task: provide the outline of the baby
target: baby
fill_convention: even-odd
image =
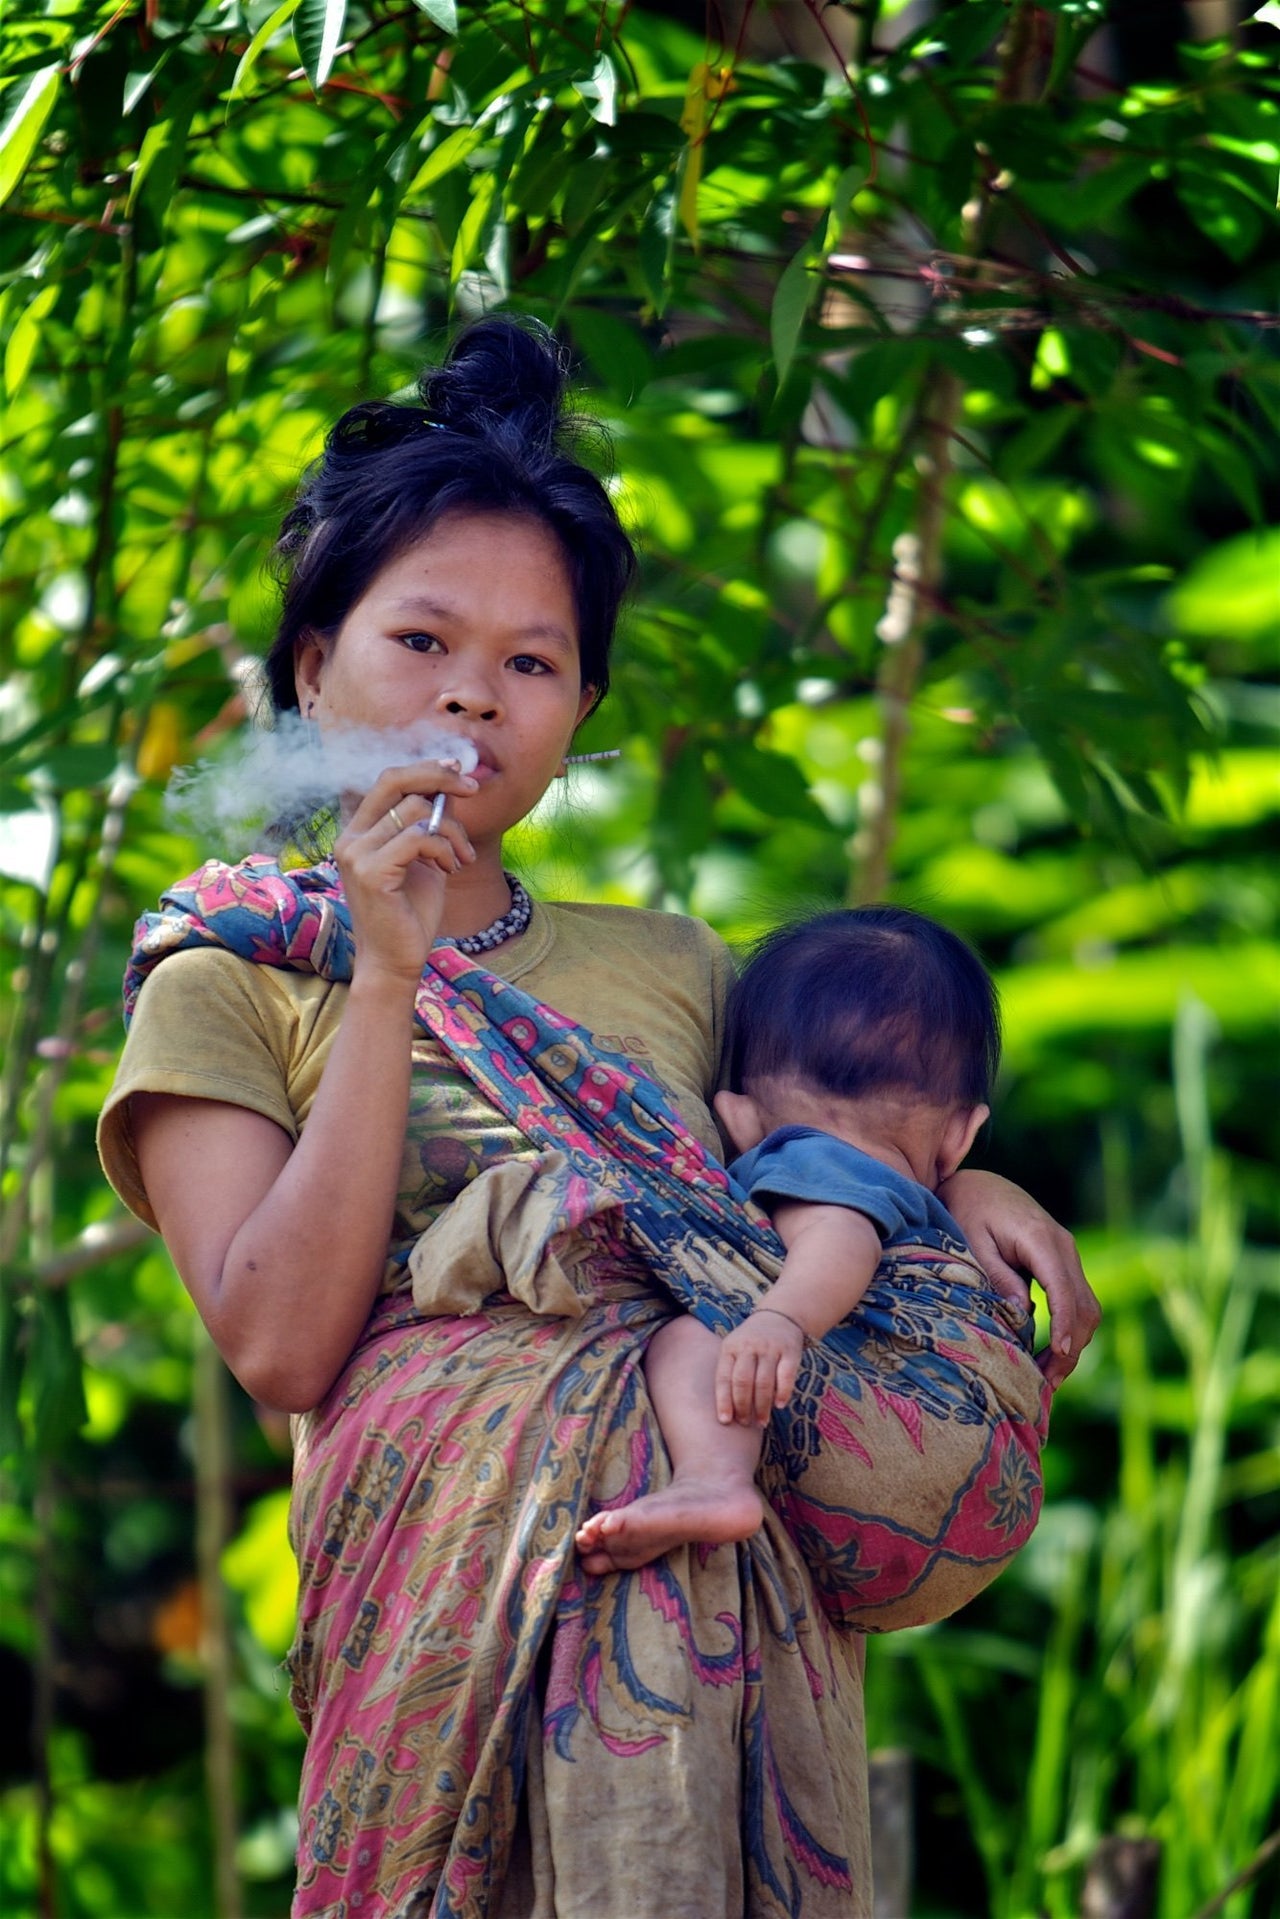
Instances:
[[[727,1040],[728,1091],[716,1095],[715,1111],[739,1154],[728,1170],[744,1193],[768,1211],[787,1254],[778,1279],[747,1319],[722,1340],[691,1317],[673,1318],[652,1337],[645,1361],[647,1384],[674,1469],[670,1485],[627,1506],[594,1514],[576,1534],[584,1568],[591,1572],[639,1566],[681,1543],[744,1540],[762,1524],[763,1502],[754,1477],[770,1412],[791,1399],[806,1341],[820,1339],[858,1307],[886,1248],[940,1230],[963,1246],[963,1234],[935,1193],[964,1159],[985,1118],[1000,1047],[997,991],[981,962],[960,938],[921,914],[885,905],[829,913],[777,932],[764,941],[730,997]]]

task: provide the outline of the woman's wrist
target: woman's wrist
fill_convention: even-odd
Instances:
[[[421,977],[421,971],[416,975],[389,968],[369,960],[357,960],[348,989],[348,1010],[357,1006],[366,1006],[372,1009],[400,1012],[407,1006],[411,1014]]]

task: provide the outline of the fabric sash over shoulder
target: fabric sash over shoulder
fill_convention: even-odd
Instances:
[[[964,1244],[935,1233],[889,1254],[855,1314],[808,1352],[796,1393],[769,1426],[760,1481],[773,1511],[747,1546],[683,1552],[637,1573],[587,1579],[573,1555],[573,1531],[590,1510],[630,1501],[665,1481],[667,1470],[636,1364],[653,1329],[675,1309],[722,1333],[742,1320],[777,1273],[783,1250],[763,1215],[737,1200],[726,1175],[635,1064],[454,949],[435,948],[416,997],[416,1019],[528,1141],[530,1152],[475,1179],[416,1246],[413,1307],[401,1293],[381,1301],[349,1366],[300,1434],[294,1528],[303,1584],[294,1696],[311,1735],[298,1912],[477,1915],[508,1911],[493,1900],[512,1867],[518,1804],[535,1767],[537,1817],[554,1820],[556,1797],[545,1771],[559,1757],[574,1765],[575,1817],[589,1804],[586,1753],[635,1758],[611,1793],[641,1789],[648,1761],[691,1707],[643,1676],[645,1633],[672,1634],[698,1687],[743,1684],[742,1888],[725,1896],[752,1917],[797,1912],[849,1915],[860,1872],[833,1840],[848,1829],[848,1811],[820,1815],[791,1795],[780,1740],[819,1738],[840,1772],[833,1628],[876,1631],[943,1618],[987,1584],[1029,1536],[1039,1512],[1048,1391],[1030,1355],[1029,1318],[991,1291]],[[332,864],[289,874],[258,855],[233,868],[213,861],[164,896],[161,913],[145,916],[125,988],[129,1009],[150,967],[180,948],[214,943],[256,962],[349,979],[354,961],[350,922]],[[717,1654],[696,1641],[700,1614],[680,1569],[735,1554],[755,1601]],[[393,1380],[403,1422],[412,1366],[418,1366],[412,1445],[378,1398]],[[639,1895],[598,1911],[711,1913],[666,1891],[650,1905]],[[758,1683],[798,1633],[806,1679]],[[544,1753],[530,1731],[529,1708],[540,1685]],[[437,1582],[446,1563],[461,1584],[446,1607]],[[431,1887],[435,1905],[405,1902],[408,1884]],[[565,1837],[556,1853],[557,1885],[570,1880]],[[807,1585],[827,1620],[808,1615]]]

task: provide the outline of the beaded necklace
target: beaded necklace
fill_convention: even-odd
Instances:
[[[511,891],[511,904],[508,910],[483,930],[470,935],[455,937],[439,936],[434,944],[453,948],[466,955],[475,956],[490,950],[523,933],[529,924],[532,908],[530,896],[517,878],[509,872],[503,872]]]

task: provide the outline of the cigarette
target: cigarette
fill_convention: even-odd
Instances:
[[[447,796],[442,792],[435,796],[430,813],[425,825],[425,831],[429,834],[438,833],[444,814]]]

